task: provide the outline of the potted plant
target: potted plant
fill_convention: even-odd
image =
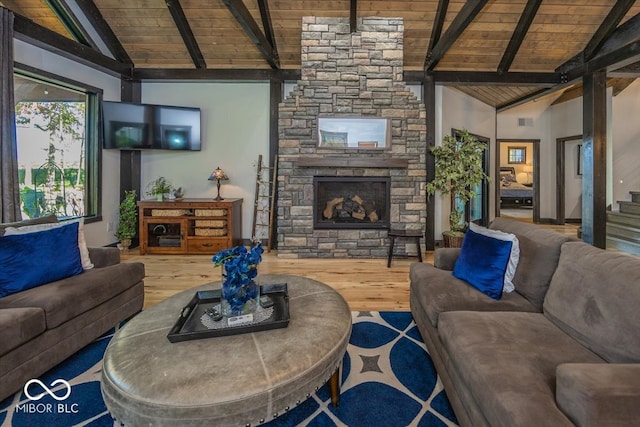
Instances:
[[[146,194],[149,195],[156,196],[157,200],[162,202],[165,194],[169,194],[173,188],[170,182],[164,177],[160,177],[150,182],[147,186]]]
[[[136,193],[135,189],[130,191],[125,191],[125,197],[119,207],[119,220],[117,229],[115,235],[120,241],[118,247],[123,250],[128,249],[131,245],[131,239],[136,236],[137,228],[137,216]]]
[[[426,190],[429,195],[433,195],[438,190],[442,196],[450,195],[450,211],[449,222],[450,230],[442,232],[445,247],[460,247],[467,224],[464,220],[464,211],[457,208],[456,199],[464,205],[476,196],[475,188],[485,179],[489,179],[483,168],[483,151],[487,148],[486,144],[480,141],[466,130],[459,131],[458,138],[448,135],[444,137],[442,145],[433,147],[431,151],[435,158],[435,177],[432,182],[427,183]]]

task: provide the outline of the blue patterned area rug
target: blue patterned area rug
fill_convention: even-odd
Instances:
[[[410,426],[425,427],[456,426],[456,420],[431,360],[409,312],[353,312],[353,331],[343,364],[340,406],[335,408],[331,405],[328,387],[324,387],[295,409],[264,425],[269,427],[296,426],[332,427],[337,426],[369,427],[374,426]],[[71,384],[71,394],[62,402],[47,394],[38,401],[32,401],[21,391],[0,403],[0,427],[66,426],[114,427],[113,422],[102,400],[99,383],[102,357],[109,341],[113,335],[113,331],[88,346],[66,361],[39,378],[40,383],[48,386],[58,379],[63,379]],[[44,391],[37,383],[28,388],[32,395]],[[51,388],[59,398],[65,391],[64,385]]]

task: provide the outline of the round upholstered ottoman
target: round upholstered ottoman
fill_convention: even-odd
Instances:
[[[107,407],[116,421],[124,425],[200,426],[204,425],[227,426],[259,425],[278,416],[299,404],[330,379],[334,403],[339,393],[338,372],[351,332],[351,315],[348,305],[338,293],[326,284],[299,276],[283,275],[262,275],[259,283],[288,283],[290,319],[288,327],[252,333],[171,343],[166,336],[181,312],[197,291],[219,288],[219,283],[205,285],[179,293],[134,317],[112,339],[104,355],[101,389]]]

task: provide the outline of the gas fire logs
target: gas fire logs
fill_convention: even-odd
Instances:
[[[350,198],[339,197],[327,201],[323,214],[325,219],[330,219],[335,217],[342,218],[346,218],[350,217],[362,221],[366,218],[371,222],[377,222],[379,218],[374,204],[366,202],[360,196],[356,195]]]

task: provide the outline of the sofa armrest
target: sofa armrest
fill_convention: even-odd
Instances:
[[[120,262],[120,250],[116,248],[110,247],[89,247],[89,256],[96,269],[97,268],[101,268],[121,263]]]
[[[576,364],[561,364],[556,369],[556,401],[561,410],[578,426],[621,426],[634,425],[640,418],[640,364]]]
[[[439,248],[434,251],[434,266],[439,269],[453,271],[456,261],[460,253],[460,248]]]

